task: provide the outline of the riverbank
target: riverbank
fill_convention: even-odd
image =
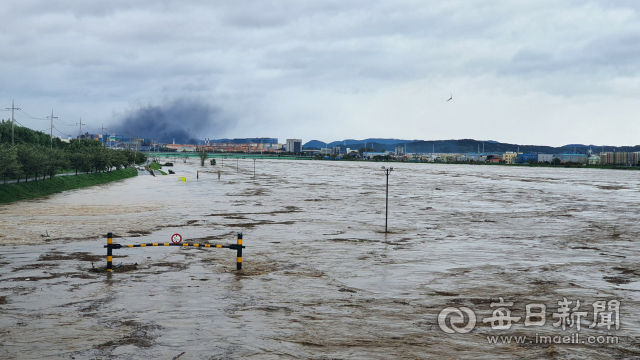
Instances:
[[[82,188],[94,185],[102,184],[131,177],[137,176],[138,172],[135,168],[127,168],[129,169],[116,170],[109,172],[86,174],[81,174],[73,176],[66,176],[56,177],[49,179],[0,185],[0,204],[39,197],[74,189]]]

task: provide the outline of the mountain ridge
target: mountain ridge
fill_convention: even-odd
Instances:
[[[570,144],[556,147],[541,145],[528,145],[505,143],[489,140],[462,139],[440,140],[411,140],[376,138],[371,138],[360,140],[348,139],[340,141],[327,142],[326,147],[339,147],[343,150],[348,147],[352,149],[371,148],[377,151],[394,151],[396,146],[406,147],[406,151],[410,153],[474,153],[479,152],[505,152],[509,151],[520,152],[551,153],[569,153],[573,152],[585,154],[590,150],[594,153],[617,151],[632,152],[640,151],[640,145],[628,146],[601,146],[577,144]],[[304,149],[319,149],[325,147],[325,142],[317,140],[312,140],[302,145]]]

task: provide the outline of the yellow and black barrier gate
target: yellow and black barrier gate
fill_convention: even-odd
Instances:
[[[223,245],[202,244],[192,243],[149,243],[128,245],[116,244],[113,243],[113,234],[109,231],[107,245],[103,246],[107,249],[107,271],[111,273],[113,268],[112,263],[112,252],[114,249],[142,247],[163,246],[175,246],[184,247],[188,246],[204,248],[226,248],[238,251],[237,252],[237,270],[242,270],[242,249],[246,247],[242,245],[243,234],[240,231],[237,235],[237,244]]]

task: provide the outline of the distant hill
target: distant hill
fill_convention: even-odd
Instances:
[[[372,146],[368,145],[374,143],[382,145],[387,145],[387,147],[390,145],[403,144],[417,141],[421,141],[419,140],[388,139],[380,138],[371,138],[360,140],[348,139],[340,141],[335,141],[327,143],[327,147],[341,146],[345,147],[356,148],[352,145],[357,145],[361,144],[362,146],[357,147],[357,148],[364,147],[365,142],[368,148]],[[317,140],[311,140],[303,145],[303,148],[314,149],[319,149],[325,147],[325,142]]]
[[[394,151],[396,146],[406,146],[406,151],[410,153],[466,153],[485,152],[502,152],[511,151],[558,154],[559,153],[575,152],[585,154],[591,149],[593,153],[616,151],[631,152],[640,151],[640,145],[632,146],[600,146],[573,144],[560,147],[554,147],[538,145],[525,145],[505,143],[490,140],[488,141],[483,141],[471,139],[449,140],[433,140],[429,141],[419,140],[375,139],[366,139],[364,140],[344,140],[345,146],[342,141],[334,141],[328,144],[328,147],[340,146],[343,150],[347,147],[354,149],[359,149],[365,147],[365,142],[367,148],[372,148],[378,151]],[[313,140],[304,144],[302,148],[309,149],[318,149],[326,147],[324,142]]]

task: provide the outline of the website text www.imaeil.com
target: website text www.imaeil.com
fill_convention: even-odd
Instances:
[[[580,344],[593,345],[614,344],[618,344],[619,340],[618,336],[610,335],[588,336],[582,336],[577,332],[566,335],[544,335],[536,334],[532,336],[496,335],[490,335],[486,336],[488,344],[569,344]]]

